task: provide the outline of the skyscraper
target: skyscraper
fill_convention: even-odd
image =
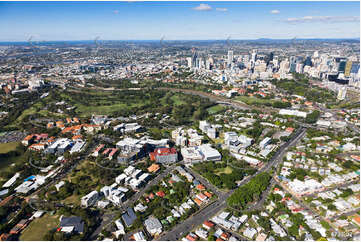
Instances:
[[[310,56],[308,56],[305,61],[304,65],[307,66],[312,66],[312,61]]]
[[[234,51],[230,50],[228,52],[227,64],[230,65],[231,65],[231,64],[233,61],[233,52]]]
[[[349,77],[351,72],[352,65],[352,61],[347,61],[345,67],[345,73],[344,71],[345,77]]]
[[[253,64],[256,60],[257,56],[257,50],[253,50],[252,52],[251,61],[253,61]]]
[[[196,48],[192,48],[192,67],[196,67],[197,65],[197,53],[195,49]]]

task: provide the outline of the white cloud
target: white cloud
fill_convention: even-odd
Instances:
[[[119,10],[114,10],[113,13],[115,14],[119,14]]]
[[[270,13],[273,14],[279,14],[281,12],[278,10],[271,10]]]
[[[212,10],[212,7],[207,4],[202,4],[202,3],[198,6],[193,8],[193,10],[200,11],[208,11]]]
[[[216,8],[216,11],[226,12],[229,10],[226,8]]]
[[[285,20],[286,22],[291,23],[298,23],[317,22],[333,23],[342,22],[358,22],[360,21],[360,17],[356,16],[303,16],[305,17],[295,18],[289,18]]]

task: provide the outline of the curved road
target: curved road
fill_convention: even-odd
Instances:
[[[208,220],[219,212],[227,207],[226,199],[235,191],[232,190],[227,193],[220,194],[218,201],[212,204],[205,208],[195,215],[190,217],[180,224],[176,226],[170,231],[166,232],[156,240],[163,241],[178,240],[190,232],[194,228],[201,224],[206,220]],[[254,177],[260,173],[265,172],[269,170],[273,167],[277,167],[280,162],[283,156],[289,147],[294,145],[304,136],[306,132],[306,128],[301,128],[296,131],[293,137],[280,148],[266,165],[256,172],[255,174],[244,179],[243,180],[240,185],[241,186],[247,183]]]

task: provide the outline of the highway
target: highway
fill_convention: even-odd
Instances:
[[[232,190],[227,193],[219,194],[218,201],[210,205],[199,212],[197,214],[190,217],[183,222],[177,225],[170,231],[166,232],[160,236],[157,240],[162,241],[179,240],[193,229],[202,224],[206,220],[208,220],[214,216],[219,212],[227,207],[226,199],[235,191]],[[240,185],[241,186],[247,183],[254,177],[260,173],[265,172],[269,170],[273,167],[277,167],[288,148],[294,145],[304,136],[306,132],[306,128],[301,128],[296,131],[293,137],[280,148],[266,165],[259,170],[253,175],[243,179]]]

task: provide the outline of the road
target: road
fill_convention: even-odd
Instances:
[[[350,185],[359,183],[361,181],[352,181],[350,182],[349,182],[341,184],[335,185],[337,186],[330,187],[322,191],[323,192],[332,191],[339,188],[344,188],[349,186]],[[306,195],[312,197],[316,197],[319,193],[320,192],[316,192],[308,195]]]
[[[173,165],[168,167],[156,177],[149,182],[146,186],[136,193],[128,200],[124,203],[123,204],[122,208],[127,208],[128,206],[135,205],[135,204],[151,186],[155,185],[165,177],[170,174],[171,171],[175,168],[177,164],[173,164]]]
[[[193,229],[204,222],[206,220],[208,220],[219,212],[227,207],[226,199],[234,192],[234,190],[228,191],[230,192],[220,194],[217,202],[213,203],[196,214],[190,217],[180,224],[174,227],[170,232],[166,232],[156,240],[163,241],[178,240],[187,234]],[[265,172],[269,170],[273,167],[278,165],[286,151],[289,147],[294,145],[304,136],[306,132],[306,128],[301,128],[296,131],[293,137],[280,148],[266,165],[259,170],[253,175],[243,179],[239,186],[243,186],[247,183],[254,177],[260,173]]]
[[[151,186],[155,185],[172,171],[176,166],[176,164],[173,165],[168,167],[163,171],[156,177],[149,182],[146,186],[139,191],[137,192],[129,199],[120,206],[120,210],[124,210],[128,207],[130,206],[134,206],[135,204]],[[111,223],[117,214],[119,214],[119,211],[115,211],[115,212],[103,214],[101,218],[101,223],[91,236],[91,240],[96,240],[99,234],[103,229],[106,226]]]
[[[336,113],[332,110],[326,108],[319,105],[315,106],[320,110],[324,112],[328,112],[332,114],[333,118],[337,119],[335,120],[339,119],[339,118]],[[359,134],[360,132],[360,127],[358,127],[355,125],[347,121],[344,121],[348,124],[346,125],[355,132]]]
[[[224,192],[220,191],[219,189],[209,182],[208,181],[208,180],[202,177],[202,176],[195,172],[191,169],[185,166],[184,169],[192,175],[199,181],[208,188],[215,194],[219,197],[220,196],[224,195]]]
[[[116,215],[116,213],[112,212],[114,213],[106,213],[102,215],[101,219],[101,223],[97,228],[92,234],[90,237],[90,240],[97,240],[98,235],[100,234],[103,229],[104,228],[112,222]]]

